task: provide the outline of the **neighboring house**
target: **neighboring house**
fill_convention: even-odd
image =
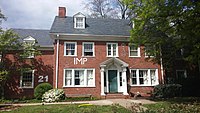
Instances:
[[[24,38],[24,41],[28,40],[37,41],[40,46],[40,48],[42,55],[30,57],[30,59],[35,59],[37,63],[33,64],[30,71],[23,71],[19,77],[20,73],[14,73],[7,84],[6,91],[6,98],[16,98],[29,97],[33,96],[33,90],[39,83],[48,82],[52,84],[54,88],[64,89],[66,95],[81,94],[90,94],[95,97],[106,98],[112,94],[118,94],[125,98],[132,94],[140,93],[143,96],[149,96],[154,86],[163,83],[163,69],[161,65],[153,63],[151,60],[147,60],[148,56],[146,56],[144,48],[149,49],[143,46],[138,47],[134,45],[129,46],[129,41],[131,26],[130,22],[128,20],[114,19],[107,19],[87,18],[82,13],[78,13],[71,17],[66,16],[66,9],[63,7],[59,7],[59,15],[55,17],[55,19],[50,30],[12,29],[17,33]],[[14,59],[11,52],[7,57],[9,59]]]

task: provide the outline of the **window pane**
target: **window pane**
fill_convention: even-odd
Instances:
[[[66,43],[66,55],[75,55],[75,43]]]
[[[72,70],[66,70],[65,73],[65,86],[73,85],[72,84]]]
[[[32,80],[32,71],[30,72],[24,72],[22,76],[22,87],[32,87],[32,83],[33,85]]]
[[[76,27],[79,28],[83,28],[83,23],[84,25],[83,21],[83,18],[76,18]]]
[[[111,54],[111,44],[108,44],[108,56],[112,55]]]
[[[117,48],[116,44],[113,44],[113,56],[116,56],[116,46]]]
[[[94,85],[94,81],[93,83],[94,79],[93,70],[87,70],[87,85],[91,86]]]
[[[138,47],[137,47],[133,45],[131,46],[130,47],[130,56],[138,56]]]
[[[84,44],[84,56],[93,56],[93,44]]]
[[[132,84],[132,85],[136,85],[137,83],[137,81],[136,70],[131,70],[131,76],[132,80],[131,78]]]
[[[82,70],[75,70],[75,85],[84,85],[84,71]]]
[[[145,70],[139,70],[139,82],[141,83],[138,83],[142,85],[143,84],[148,84],[148,76],[147,72],[149,71]]]
[[[150,70],[151,82],[152,85],[156,84],[156,72],[155,74],[156,70]]]
[[[136,51],[130,51],[130,56],[138,56],[138,52]]]

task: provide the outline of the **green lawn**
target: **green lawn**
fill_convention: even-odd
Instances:
[[[177,98],[162,100],[162,101],[160,100],[156,102],[159,102],[155,104],[151,104],[143,105],[148,108],[147,113],[200,113],[200,98],[190,98],[186,97],[188,98]]]
[[[83,106],[75,105],[42,105],[38,106],[28,106],[20,107],[14,110],[7,112],[9,111],[5,111],[2,113],[6,112],[4,113],[131,113],[130,111],[118,105],[108,106],[103,106],[87,105]]]

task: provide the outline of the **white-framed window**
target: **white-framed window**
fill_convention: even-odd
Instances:
[[[64,42],[64,56],[77,56],[77,42]]]
[[[130,45],[129,48],[129,57],[140,57],[140,47],[139,47],[135,45]]]
[[[155,53],[153,53],[155,49],[155,46],[153,45],[145,45],[145,49],[144,47],[145,51],[145,57],[154,57],[155,55]]]
[[[95,53],[94,42],[83,42],[82,44],[83,48],[82,53],[83,51],[82,56],[95,56]]]
[[[22,73],[20,77],[20,87],[23,88],[33,88],[34,86],[34,70],[32,70],[23,72]]]
[[[130,81],[132,86],[154,86],[159,84],[158,79],[158,74],[157,69],[131,69],[130,72]]]
[[[75,17],[75,23],[74,24],[75,28],[80,29],[84,29],[85,27],[85,18],[83,17]]]
[[[64,69],[64,82],[63,87],[95,87],[95,69],[87,69],[83,68],[85,69]]]
[[[35,54],[35,49],[34,48],[36,41],[33,37],[29,36],[24,39],[23,40],[23,47],[25,51],[23,57],[26,58],[34,58]]]
[[[107,43],[107,57],[118,57],[118,43]]]
[[[187,74],[186,70],[176,70],[176,78],[179,79],[187,78]]]

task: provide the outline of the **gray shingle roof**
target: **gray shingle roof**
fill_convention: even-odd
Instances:
[[[49,34],[49,30],[32,29],[11,29],[16,33],[23,39],[29,36],[30,36],[36,39],[39,45],[42,46],[49,46],[53,45],[53,41],[50,37]]]
[[[126,36],[130,36],[130,32],[131,28],[128,20],[118,19],[110,19],[92,18],[86,18],[86,28],[84,29],[76,29],[74,28],[73,17],[60,18],[57,16],[56,16],[52,25],[51,30],[50,28],[50,33],[58,33],[75,34],[81,34],[98,35],[113,35]]]

